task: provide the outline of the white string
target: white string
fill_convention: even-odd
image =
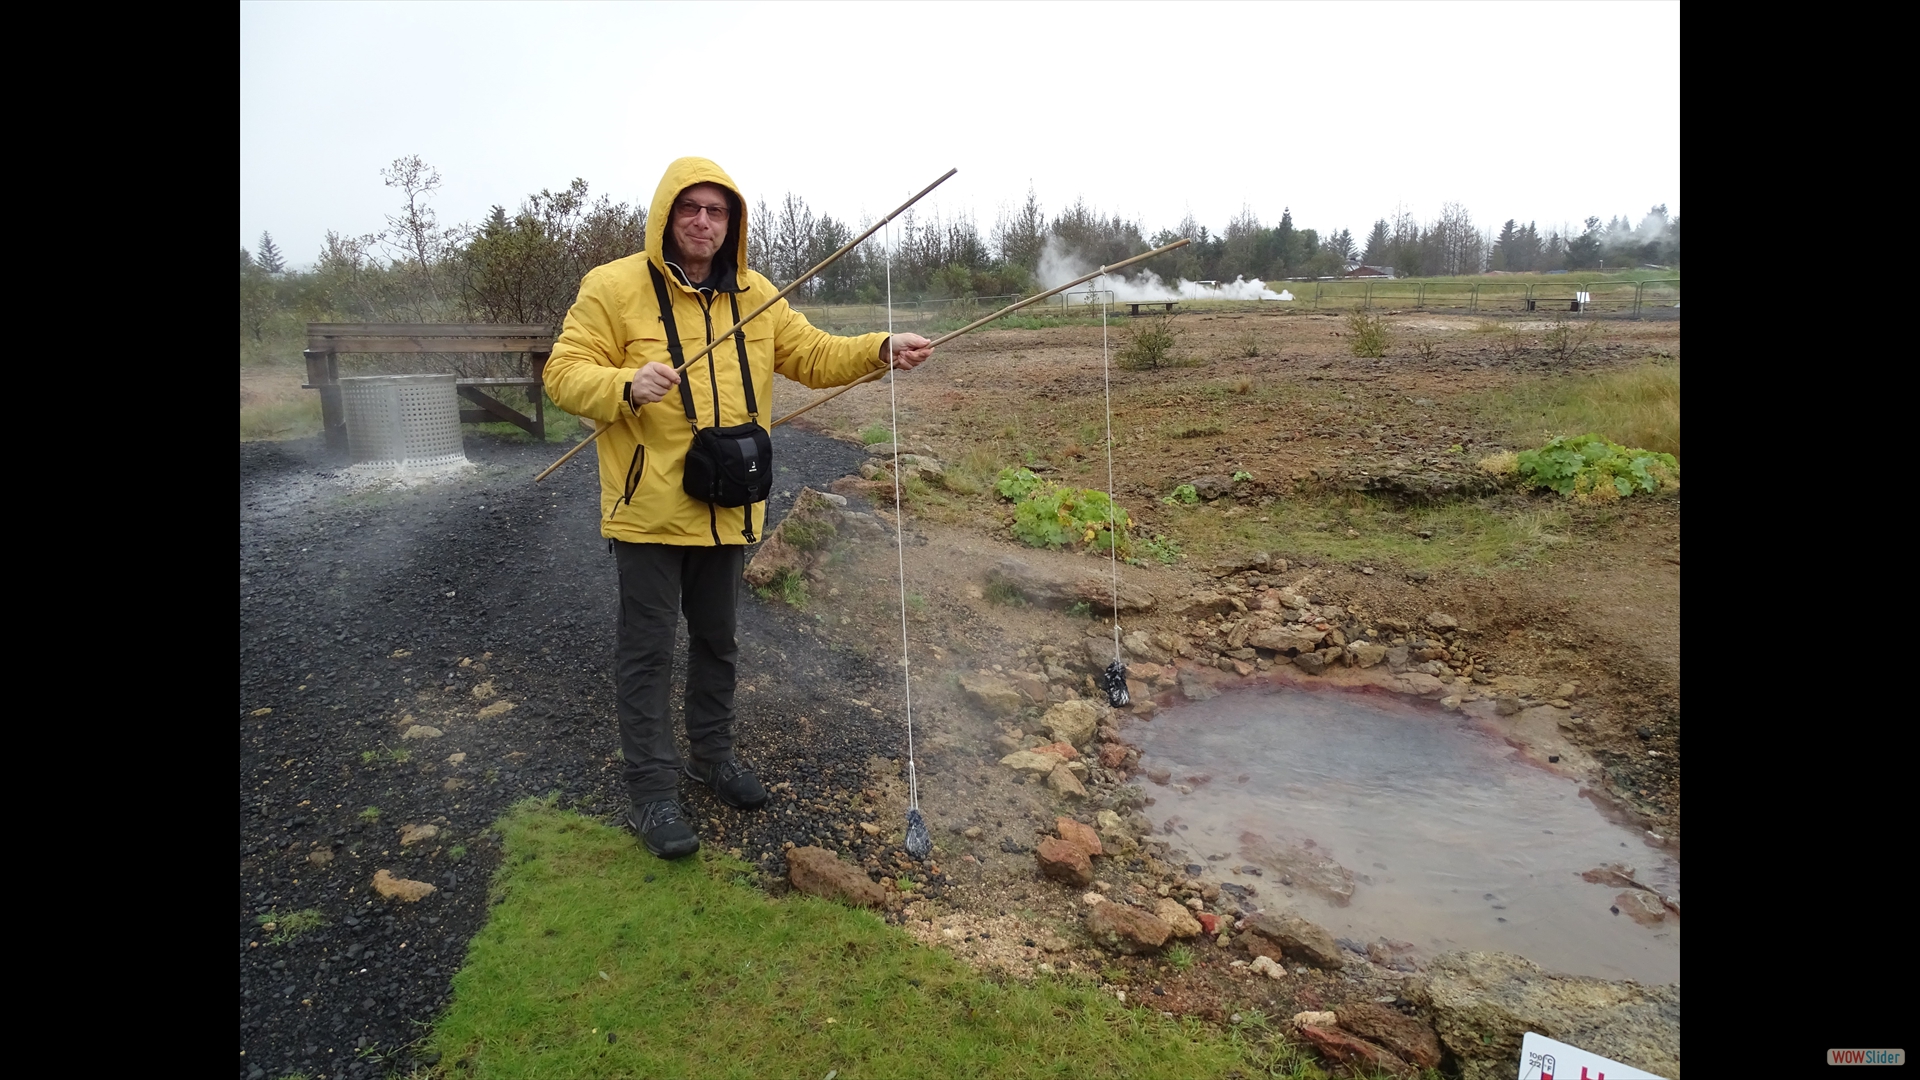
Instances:
[[[1105,383],[1106,407],[1106,444],[1108,473],[1110,563],[1112,574],[1114,656],[1116,661],[1122,660],[1120,637],[1121,630],[1117,597],[1118,586],[1117,555],[1118,536],[1115,521],[1116,514],[1114,484],[1112,416],[1111,407],[1111,386],[1109,362],[1108,313],[1114,295],[1109,291],[1102,300],[1103,362],[1103,379]]]
[[[903,656],[902,661],[903,689],[909,750],[907,768],[909,792],[909,809],[918,810],[917,780],[912,723],[910,684],[907,598],[905,586],[904,557],[904,522],[901,493],[901,473],[896,388],[898,369],[893,367],[893,320],[891,286],[891,228],[889,224],[886,249],[887,345],[888,376],[893,448],[893,478]]]

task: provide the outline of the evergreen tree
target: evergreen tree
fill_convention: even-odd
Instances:
[[[1383,265],[1389,258],[1391,240],[1388,223],[1385,219],[1378,219],[1370,232],[1360,259],[1363,264],[1375,266]]]
[[[1489,270],[1504,271],[1518,269],[1518,266],[1511,265],[1518,242],[1519,231],[1515,219],[1508,219],[1503,225],[1492,246],[1489,261]]]
[[[285,261],[269,232],[263,232],[260,240],[257,261],[261,268],[270,274],[284,273],[286,269]]]
[[[1262,276],[1285,277],[1293,273],[1297,263],[1301,262],[1296,246],[1298,238],[1297,230],[1290,213],[1290,207],[1283,207],[1283,217],[1273,231],[1273,263],[1270,270],[1256,267],[1254,271]]]
[[[1584,222],[1585,230],[1567,243],[1566,268],[1572,270],[1598,268],[1601,261],[1602,239],[1602,225],[1598,216],[1590,216]]]
[[[1029,271],[1036,269],[1043,248],[1047,229],[1047,221],[1035,192],[1031,186],[1023,204],[1009,215],[1003,212],[993,231],[993,243],[1000,257],[1004,262],[1022,267]]]

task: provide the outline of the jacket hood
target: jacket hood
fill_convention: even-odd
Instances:
[[[733,194],[736,210],[729,224],[729,235],[733,242],[730,254],[733,274],[727,275],[737,279],[747,267],[747,213],[746,200],[728,174],[711,160],[695,157],[683,157],[672,162],[666,170],[656,190],[650,207],[646,230],[646,248],[649,259],[673,282],[679,279],[668,270],[666,259],[666,239],[673,206],[682,192],[695,185],[709,182],[723,187]]]

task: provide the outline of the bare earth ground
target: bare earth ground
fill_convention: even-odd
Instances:
[[[1502,493],[1478,501],[1495,518],[1561,513],[1549,534],[1491,560],[1326,557],[1291,549],[1284,521],[1291,499],[1319,497],[1362,470],[1470,473],[1479,456],[1539,443],[1509,428],[1499,396],[1531,382],[1678,356],[1678,322],[1601,323],[1577,355],[1561,356],[1542,344],[1553,323],[1522,323],[1505,335],[1478,319],[1427,315],[1391,319],[1399,342],[1426,340],[1426,356],[1403,345],[1382,361],[1352,357],[1340,318],[1242,314],[1187,316],[1182,353],[1199,364],[1112,376],[1116,493],[1145,529],[1184,537],[1189,557],[1175,565],[1123,566],[1122,578],[1162,599],[1152,613],[1122,616],[1124,629],[1194,631],[1177,613],[1181,599],[1221,584],[1206,568],[1262,550],[1289,569],[1265,578],[1361,613],[1419,624],[1432,611],[1458,618],[1482,670],[1498,673],[1481,692],[1515,688],[1543,701],[1572,681],[1579,724],[1512,724],[1501,730],[1527,754],[1586,780],[1599,802],[1677,853],[1679,832],[1679,497],[1614,503],[1607,511],[1570,510],[1558,496]],[[909,499],[904,591],[891,543],[870,544],[819,569],[804,610],[879,661],[900,657],[900,592],[908,593],[916,728],[922,740],[922,801],[941,838],[940,866],[953,884],[944,897],[907,908],[906,925],[987,967],[1023,975],[1041,962],[1096,969],[1116,986],[1146,987],[1162,1006],[1221,1017],[1238,1001],[1286,1014],[1380,991],[1347,975],[1295,979],[1262,1005],[1227,964],[1236,954],[1199,940],[1200,963],[1181,973],[1162,963],[1115,960],[1084,948],[1078,891],[1038,879],[1030,850],[1060,812],[1091,820],[1094,804],[1066,804],[995,765],[994,737],[1007,730],[961,699],[959,672],[1044,671],[1042,651],[1108,635],[1107,620],[991,601],[990,570],[1009,554],[1056,576],[1105,572],[1104,559],[1025,548],[1012,540],[1006,503],[931,486]],[[978,333],[943,349],[934,364],[898,383],[901,445],[979,477],[1021,461],[1061,482],[1106,488],[1100,328]],[[800,423],[847,438],[889,419],[884,388],[866,388],[813,411]],[[1121,892],[1204,875],[1149,859],[1095,860],[1102,887]],[[1159,502],[1178,484],[1243,471],[1257,479],[1231,497],[1185,510]],[[1219,682],[1331,685],[1287,668]],[[887,507],[894,491],[885,478],[835,487]],[[897,837],[899,804],[881,825]],[[1126,787],[1105,798],[1126,810]]]
[[[611,590],[585,456],[537,490],[527,483],[554,449],[469,442],[477,474],[413,492],[347,492],[339,459],[309,445],[242,444],[241,855],[241,1065],[370,1075],[371,1061],[333,1069],[358,1043],[392,1052],[437,1011],[465,943],[484,915],[484,882],[498,856],[486,825],[517,796],[560,790],[563,802],[611,820],[622,811],[611,715]],[[1678,322],[1603,322],[1581,354],[1563,357],[1543,343],[1544,322],[1504,335],[1469,317],[1390,316],[1400,342],[1383,361],[1351,357],[1340,318],[1250,312],[1184,315],[1183,367],[1113,374],[1116,492],[1143,529],[1180,539],[1185,560],[1120,568],[1123,580],[1161,598],[1152,612],[1121,617],[1126,628],[1184,633],[1204,653],[1204,630],[1176,614],[1185,598],[1222,584],[1208,568],[1262,551],[1288,567],[1262,576],[1379,621],[1451,613],[1493,684],[1545,693],[1575,681],[1581,726],[1511,735],[1533,753],[1561,747],[1599,793],[1677,848],[1679,825],[1679,500],[1673,495],[1590,510],[1510,490],[1473,499],[1485,518],[1525,525],[1483,558],[1430,550],[1471,536],[1398,537],[1395,548],[1343,548],[1345,520],[1366,528],[1377,507],[1342,488],[1360,474],[1467,475],[1481,455],[1538,443],[1508,423],[1499,396],[1534,380],[1678,355]],[[1038,877],[1032,849],[1060,815],[1093,816],[997,764],[1005,728],[960,697],[961,673],[1045,670],[1042,652],[1108,634],[1107,623],[1053,609],[994,603],[987,572],[1009,554],[1054,574],[1100,573],[1104,560],[1027,548],[1010,538],[1005,503],[965,481],[1018,462],[1075,485],[1106,487],[1100,327],[971,334],[898,383],[902,444],[942,460],[957,480],[910,495],[904,556],[922,804],[935,832],[934,867],[912,865],[899,850],[905,804],[898,561],[890,535],[849,539],[821,569],[799,610],[749,597],[743,603],[742,749],[775,790],[768,812],[745,818],[695,793],[689,807],[709,842],[759,864],[779,890],[790,844],[828,844],[888,883],[890,918],[986,968],[1029,978],[1040,964],[1087,975],[1158,1008],[1219,1019],[1247,1007],[1273,1014],[1398,995],[1402,974],[1367,965],[1267,982],[1229,966],[1246,954],[1198,938],[1191,967],[1103,955],[1081,931],[1082,892]],[[802,482],[871,498],[886,524],[893,489],[848,478],[862,458],[854,433],[888,417],[885,385],[856,389],[795,424],[845,441],[795,434],[782,451],[781,512]],[[1221,877],[1161,863],[1151,849],[1095,863],[1100,886],[1116,896]],[[374,869],[439,884],[438,904],[382,906],[367,895]],[[312,907],[326,913],[328,928],[282,947],[257,925],[265,914]],[[1177,509],[1159,502],[1178,484],[1238,472],[1255,477],[1220,500]],[[1146,795],[1136,778],[1105,770],[1094,801],[1126,812]],[[1209,671],[1220,687],[1277,679],[1319,685],[1285,665],[1246,676]],[[436,823],[437,838],[402,846],[399,825]],[[1055,688],[1088,692],[1083,665]],[[782,383],[780,413],[810,398]],[[407,739],[417,724],[445,734]]]

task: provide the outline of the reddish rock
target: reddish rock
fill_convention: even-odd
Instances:
[[[1098,760],[1102,766],[1108,769],[1118,769],[1125,765],[1129,747],[1116,742],[1110,742],[1105,744],[1100,748]]]
[[[1325,1058],[1358,1070],[1376,1070],[1398,1076],[1414,1076],[1418,1071],[1388,1051],[1356,1036],[1335,1028],[1301,1025],[1297,1029]]]
[[[833,853],[819,847],[809,846],[788,850],[789,879],[794,888],[807,894],[845,902],[856,906],[879,907],[884,905],[885,893],[881,886],[867,877],[859,868],[842,861]]]
[[[1200,923],[1205,934],[1211,937],[1218,933],[1220,920],[1220,916],[1212,913],[1200,912],[1194,916]]]
[[[1078,751],[1070,744],[1065,742],[1058,742],[1035,747],[1033,752],[1051,754],[1058,756],[1064,761],[1070,761],[1075,760],[1080,756]]]
[[[1338,1025],[1347,1031],[1385,1047],[1399,1058],[1422,1068],[1437,1068],[1441,1060],[1441,1051],[1438,1039],[1431,1027],[1419,1020],[1378,1004],[1361,1002],[1342,1005],[1338,1012]]]
[[[1090,855],[1104,855],[1104,849],[1100,837],[1093,827],[1067,817],[1059,817],[1056,822],[1056,832],[1061,839],[1079,845]]]
[[[1088,931],[1096,943],[1111,950],[1129,953],[1151,953],[1160,949],[1171,935],[1171,929],[1165,922],[1146,912],[1123,903],[1109,902],[1095,905],[1088,910],[1086,921]]]
[[[1047,877],[1081,887],[1092,884],[1093,876],[1089,853],[1085,848],[1069,840],[1050,837],[1042,840],[1036,850],[1036,857],[1041,873]]]
[[[1299,916],[1288,913],[1273,914],[1261,913],[1247,918],[1247,928],[1250,938],[1263,939],[1277,946],[1284,957],[1326,970],[1338,970],[1345,965],[1340,948],[1333,937],[1324,929]]]

